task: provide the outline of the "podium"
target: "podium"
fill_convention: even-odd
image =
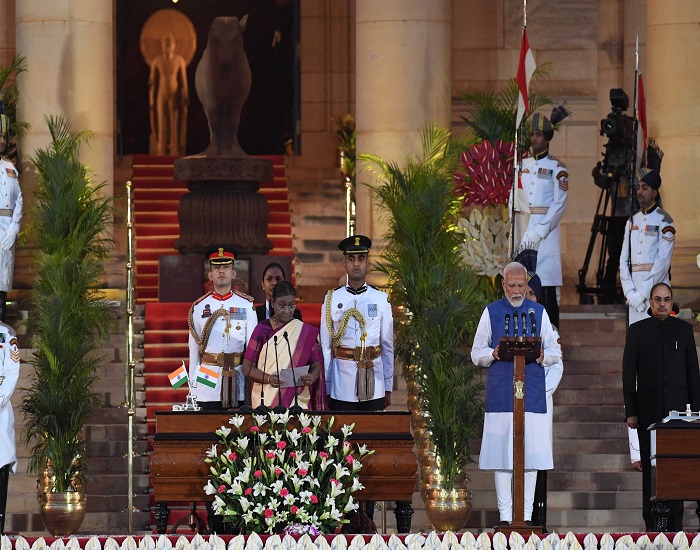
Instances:
[[[514,361],[513,397],[513,520],[510,526],[504,528],[497,526],[496,530],[507,534],[513,531],[528,533],[542,533],[542,526],[528,526],[524,518],[524,491],[525,449],[524,429],[525,413],[524,401],[526,388],[525,383],[525,364],[535,362],[541,354],[541,337],[514,336],[501,337],[498,345],[499,355],[499,360]]]

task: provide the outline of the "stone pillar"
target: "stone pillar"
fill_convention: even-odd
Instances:
[[[664,207],[674,219],[677,231],[672,266],[672,284],[674,288],[700,288],[700,275],[695,259],[700,247],[700,227],[696,222],[700,195],[700,190],[693,175],[700,162],[700,112],[697,108],[697,91],[700,86],[700,77],[691,60],[700,58],[700,3],[693,0],[669,2],[662,0],[647,0],[647,73],[644,78],[647,92],[647,112],[650,136],[656,139],[665,154],[661,171],[663,184],[660,190]]]
[[[20,92],[18,117],[32,125],[20,144],[24,170],[29,169],[25,161],[38,148],[44,147],[51,141],[44,115],[65,115],[75,131],[89,130],[93,135],[88,146],[84,146],[81,152],[81,161],[91,169],[95,183],[107,182],[106,192],[111,195],[113,187],[114,153],[113,12],[112,0],[51,0],[16,0],[16,49],[27,59],[27,71],[18,77]]]
[[[420,132],[432,123],[449,128],[451,121],[451,36],[452,4],[451,0],[381,0],[356,0],[356,106],[357,152],[377,154],[383,158],[402,164],[407,156],[414,156],[421,152]],[[357,233],[369,235],[378,244],[385,231],[374,202],[373,189],[364,185],[373,179],[363,168],[363,164],[357,163]]]

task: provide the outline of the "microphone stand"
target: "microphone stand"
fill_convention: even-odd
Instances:
[[[260,390],[261,403],[255,410],[256,413],[261,414],[268,414],[270,411],[269,407],[265,406],[264,397],[264,384],[265,383],[261,382],[261,392]],[[269,346],[269,335],[266,339],[265,350],[265,358],[264,362],[266,366],[267,358],[267,354]],[[263,375],[263,382],[264,380],[264,373]]]
[[[299,406],[298,401],[298,396],[296,380],[292,356],[290,343],[289,343],[287,331],[284,331],[283,336],[287,344],[290,361],[290,367],[292,371],[293,382],[294,386],[294,404],[289,410],[290,414],[297,415],[303,412],[303,409]]]
[[[278,389],[278,405],[272,409],[275,413],[282,414],[287,410],[282,403],[282,391],[281,386]],[[280,380],[279,372],[279,367],[277,347],[278,341],[277,335],[274,335],[275,357],[276,369],[278,380]]]
[[[250,414],[254,411],[250,404],[250,394],[252,391],[252,385],[250,382],[250,373],[253,366],[252,362],[245,377],[248,387],[249,385],[250,392],[246,392],[244,405],[238,409],[238,412],[244,414]],[[258,356],[262,346],[262,337],[260,334],[257,339],[257,344],[256,349],[257,351],[256,356]]]
[[[527,336],[526,318],[526,314],[523,312],[522,314],[521,312],[522,331],[522,335],[525,336]]]

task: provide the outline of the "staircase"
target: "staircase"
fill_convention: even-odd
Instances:
[[[134,229],[136,245],[136,268],[135,287],[138,304],[158,301],[158,260],[161,255],[175,255],[179,253],[172,246],[179,236],[179,226],[177,212],[180,198],[188,191],[186,182],[173,181],[173,164],[177,157],[142,155],[134,155],[132,181],[134,204]],[[272,254],[292,256],[292,240],[288,193],[285,173],[284,156],[258,156],[273,162],[274,174],[273,182],[261,182],[259,193],[267,199],[270,211],[268,237],[273,244]]]

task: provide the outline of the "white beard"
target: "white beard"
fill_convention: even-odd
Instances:
[[[512,298],[507,297],[507,299],[511,306],[515,307],[516,308],[520,307],[523,303],[525,298],[523,297],[520,298],[516,300],[510,299]]]

